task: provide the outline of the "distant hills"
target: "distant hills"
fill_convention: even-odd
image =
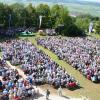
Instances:
[[[0,0],[0,2],[3,2],[8,4],[9,1],[9,4],[14,3],[20,3],[27,4],[32,3],[33,5],[37,5],[41,3],[45,3],[51,6],[55,4],[60,4],[66,6],[64,7],[68,7],[68,9],[70,13],[70,14],[74,14],[76,17],[76,15],[85,14],[91,14],[91,15],[100,17],[100,3],[98,2],[92,2],[81,0]]]

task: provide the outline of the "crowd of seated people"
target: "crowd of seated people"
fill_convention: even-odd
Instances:
[[[36,32],[36,28],[34,27],[31,27],[27,28],[28,31],[32,33],[32,32]]]
[[[26,27],[18,27],[20,28],[15,28],[15,30],[17,33],[25,31]]]
[[[57,32],[56,34],[55,29],[46,29],[43,31],[47,34],[45,35],[52,36],[53,36],[57,35]]]
[[[24,79],[20,76],[17,70],[13,69],[12,69],[7,65],[5,60],[1,59],[0,60],[0,100],[24,100],[26,98],[34,98],[37,93],[36,88],[35,90],[33,86],[32,85],[32,81],[31,83],[30,78]]]
[[[98,39],[99,40],[89,37],[91,38],[80,38],[78,37],[74,38],[54,37],[47,37],[45,38],[39,39],[38,38],[37,43],[54,52],[59,58],[59,59],[64,60],[71,65],[76,69],[80,71],[85,77],[94,82],[100,82],[100,40]]]
[[[3,36],[6,31],[7,30],[5,30],[1,28],[0,29],[0,36]]]
[[[19,33],[20,32],[25,32],[23,31],[31,32],[35,32],[36,31],[35,27],[31,27],[27,28],[26,27],[22,27],[16,28],[12,27],[7,29],[0,28],[0,35],[5,36],[14,36],[14,35]]]
[[[13,29],[8,29],[5,33],[5,35],[10,36],[14,36],[15,34],[15,30]]]
[[[2,58],[5,60],[10,60],[10,61],[12,65],[16,65],[16,64],[20,65],[20,66],[26,75],[32,79],[36,85],[46,84],[44,83],[46,83],[51,85],[55,87],[56,88],[58,88],[60,86],[70,88],[74,88],[78,86],[79,85],[78,81],[74,80],[76,79],[70,75],[66,72],[64,68],[63,68],[53,61],[51,59],[48,55],[44,54],[41,50],[37,49],[33,44],[32,46],[32,43],[27,40],[13,40],[11,41],[7,41],[1,44],[2,52]]]
[[[1,28],[0,31],[0,36],[4,36],[2,37],[7,36],[11,36],[11,37],[15,36],[15,35],[17,32],[15,28],[9,28],[5,29]]]

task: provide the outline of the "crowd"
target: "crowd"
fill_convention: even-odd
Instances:
[[[37,94],[37,90],[33,88],[35,87],[32,86],[32,83],[31,83],[29,78],[25,79],[22,78],[19,74],[17,70],[13,69],[12,69],[6,64],[5,60],[1,59],[0,60],[0,78],[1,76],[0,80],[1,78],[0,83],[0,100],[25,100],[25,98],[34,98]]]
[[[5,60],[10,60],[11,64],[14,65],[20,65],[20,66],[24,72],[27,76],[28,77],[30,78],[30,82],[36,85],[46,84],[44,83],[46,83],[51,85],[55,87],[56,88],[58,88],[60,86],[70,88],[75,88],[79,85],[78,81],[75,80],[74,77],[73,77],[66,72],[64,68],[63,68],[53,61],[51,59],[48,55],[44,54],[41,50],[37,49],[33,44],[32,46],[32,43],[27,40],[10,40],[12,41],[7,41],[1,44],[2,52],[2,58]]]
[[[6,29],[0,28],[0,35],[3,36],[12,36],[12,37],[20,32],[22,32],[26,31],[27,33],[30,32],[36,32],[36,28],[34,27],[25,28],[27,27],[21,27],[17,28],[11,27],[12,28],[8,28]]]
[[[85,77],[94,82],[100,82],[100,40],[99,40],[92,38],[78,38],[80,37],[72,38],[56,37],[48,37],[40,39],[39,40],[38,38],[37,43],[54,52],[59,58],[59,59],[64,60],[76,69],[80,71]]]
[[[55,29],[47,29],[43,31],[47,34],[46,35],[50,36],[54,36],[58,34],[55,32]]]

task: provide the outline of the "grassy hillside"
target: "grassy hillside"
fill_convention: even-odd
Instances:
[[[68,7],[68,8],[70,12],[70,13],[83,14],[91,14],[91,15],[100,17],[100,6],[93,5],[95,6],[91,5],[86,5],[73,3],[66,3],[65,6]]]

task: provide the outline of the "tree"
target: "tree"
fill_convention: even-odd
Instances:
[[[41,4],[36,7],[36,11],[38,16],[37,19],[38,17],[38,26],[39,24],[39,16],[42,15],[43,16],[43,20],[41,21],[43,21],[42,26],[42,28],[46,28],[50,27],[49,24],[51,22],[50,17],[50,7],[48,5],[44,4]]]
[[[75,23],[75,25],[83,31],[83,33],[88,32],[88,31],[90,20],[89,18],[85,18],[77,17]]]
[[[97,34],[100,34],[100,20],[96,22],[95,29]]]
[[[12,14],[12,10],[10,6],[2,4],[1,2],[0,4],[0,22],[1,26],[5,27],[6,29],[9,25],[9,15]]]
[[[21,4],[16,3],[16,4],[11,5],[13,12],[12,16],[13,26],[18,27],[23,27],[24,25],[24,20],[26,15],[26,11],[23,5]]]
[[[67,9],[68,8],[65,8],[61,5],[54,5],[51,9],[51,15],[53,23],[52,21],[53,25],[53,27],[56,27],[60,25],[61,26],[63,27],[59,27],[64,29],[58,29],[58,31],[61,30],[60,34],[62,35],[69,36],[73,36],[80,35],[82,31],[80,31],[82,30],[78,28],[73,22],[74,22],[70,16],[69,17],[69,13]]]
[[[13,13],[13,12],[10,6],[6,5],[5,4],[4,10],[5,20],[5,24],[4,22],[5,26],[5,27],[9,27],[9,20],[11,25],[12,25],[12,21],[10,19],[10,15],[14,14]]]
[[[37,24],[37,16],[35,7],[33,7],[31,3],[26,7],[27,14],[28,13],[25,17],[27,17],[27,18],[26,22],[27,20],[26,24],[27,22],[26,26],[28,26],[26,27],[33,26],[35,27]]]
[[[2,3],[0,3],[0,26],[4,26],[5,21],[4,18],[5,17],[4,12],[4,4]]]

